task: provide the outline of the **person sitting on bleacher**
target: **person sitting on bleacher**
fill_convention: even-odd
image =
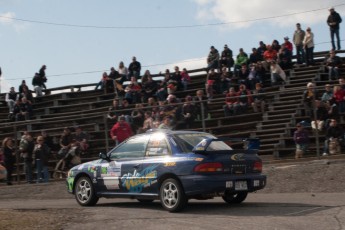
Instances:
[[[224,114],[226,117],[230,116],[235,115],[235,109],[236,111],[238,106],[239,106],[237,94],[235,90],[235,88],[231,87],[226,95],[225,101],[225,105],[223,106]]]
[[[127,85],[125,89],[125,99],[127,99],[130,104],[140,103],[141,101],[141,86],[137,81],[136,77],[133,76],[132,75],[130,84]]]
[[[224,47],[224,49],[221,54],[220,64],[220,68],[226,67],[227,68],[228,68],[230,72],[230,70],[233,66],[234,64],[233,53],[231,49],[225,44]]]
[[[271,82],[272,85],[275,85],[279,83],[277,82],[283,80],[284,84],[286,81],[286,75],[284,71],[276,62],[277,61],[271,61],[270,64]]]
[[[333,98],[333,92],[330,84],[326,84],[325,86],[325,90],[323,94],[322,93],[321,102],[325,105],[330,104],[330,100],[334,99]]]
[[[236,76],[238,76],[238,74],[240,70],[241,69],[243,64],[247,65],[249,60],[247,53],[244,52],[243,48],[240,48],[239,51],[239,53],[236,58],[235,63],[234,69],[235,75]]]
[[[118,111],[122,109],[122,107],[119,102],[119,99],[118,98],[114,98],[112,104],[112,106],[108,109],[108,113],[107,118],[111,120],[116,121],[118,120],[119,113]]]
[[[108,73],[104,72],[101,79],[97,84],[95,88],[95,90],[99,89],[97,88],[104,89],[106,80],[107,80],[107,74]]]
[[[328,112],[326,108],[322,103],[321,105],[321,101],[317,100],[315,100],[316,112],[316,119],[313,115],[311,125],[313,129],[318,129],[316,130],[322,131],[324,127],[325,123],[325,122],[328,118]]]
[[[344,77],[340,77],[338,81],[339,83],[339,87],[340,85],[341,89],[345,90],[345,81]]]
[[[217,92],[222,94],[226,94],[228,91],[229,87],[230,87],[232,82],[231,81],[230,73],[228,71],[226,67],[223,67],[222,70],[222,72],[220,76],[219,83],[219,89],[217,89]]]
[[[191,79],[186,68],[183,68],[182,72],[181,73],[181,82],[183,86],[183,90],[186,91],[188,88],[189,82],[190,84]]]
[[[5,100],[9,108],[9,113],[13,113],[14,106],[16,102],[19,98],[19,95],[16,91],[15,93],[15,88],[13,87],[11,87],[9,92],[5,94]]]
[[[267,49],[264,53],[263,56],[264,61],[262,63],[265,69],[268,70],[269,70],[269,66],[271,62],[276,61],[278,57],[277,55],[277,51],[273,49],[271,45],[267,45]]]
[[[211,69],[218,69],[219,67],[219,60],[220,56],[218,50],[213,46],[211,46],[210,49],[210,51],[207,58],[207,71]]]
[[[16,113],[16,121],[18,121],[31,120],[31,119],[33,115],[33,111],[32,106],[26,98],[27,97],[23,97],[20,104],[19,105],[19,111],[20,112]]]
[[[212,99],[214,94],[214,91],[217,87],[218,82],[219,84],[219,74],[215,72],[215,69],[211,68],[209,72],[208,72],[205,86],[207,94],[207,98],[210,100]]]
[[[148,98],[152,97],[156,94],[157,90],[157,85],[156,81],[154,81],[149,71],[147,69],[146,73],[147,75],[147,79],[144,83],[143,81],[145,74],[142,78],[142,102],[147,103],[148,99]]]
[[[197,109],[196,110],[196,119],[199,120],[206,119],[208,116],[208,111],[209,111],[207,99],[208,98],[204,95],[204,91],[202,90],[197,90],[196,92],[196,96],[193,97],[193,101]],[[202,115],[203,113],[203,117]]]
[[[234,115],[238,115],[246,113],[249,105],[251,105],[253,101],[252,95],[250,91],[251,90],[248,90],[244,84],[241,84],[237,93],[238,98],[238,102],[239,106],[235,108]]]
[[[137,133],[137,130],[143,126],[144,118],[144,105],[141,103],[137,103],[131,113],[132,124],[131,128],[132,127],[134,133]]]
[[[337,104],[339,111],[339,113],[344,113],[345,111],[345,90],[343,89],[338,85],[335,85],[333,89],[333,98]]]
[[[135,56],[132,57],[132,62],[130,64],[128,68],[129,74],[129,78],[133,77],[133,75],[136,79],[140,79],[141,63],[138,61],[137,61]]]
[[[327,130],[326,133],[324,145],[324,149],[323,156],[327,156],[330,152],[329,149],[329,145],[331,141],[337,141],[339,144],[344,138],[344,132],[343,128],[339,126],[336,119],[332,119],[330,123],[330,125]]]
[[[340,57],[336,55],[334,50],[331,50],[329,56],[325,58],[325,62],[324,60],[327,70],[328,68],[328,73],[329,81],[334,80],[339,78],[339,69],[342,63],[342,61]]]
[[[255,88],[255,90],[253,90],[253,98],[252,107],[255,113],[259,112],[258,106],[260,108],[260,112],[263,113],[264,113],[265,109],[265,92],[260,83],[256,83]]]
[[[305,112],[305,116],[311,117],[312,113],[313,105],[313,103],[316,98],[316,93],[313,82],[312,84],[310,81],[307,85],[307,89],[303,92],[303,103]]]
[[[57,157],[60,159],[64,158],[70,149],[72,141],[73,141],[74,137],[71,132],[71,129],[67,127],[65,127],[59,141],[60,147],[61,147],[57,154]]]
[[[34,102],[33,96],[31,92],[28,87],[23,87],[23,91],[19,96],[19,98],[21,101],[24,96],[30,104],[33,104]]]
[[[75,131],[74,138],[76,142],[76,143],[80,149],[82,155],[86,154],[87,151],[89,147],[89,143],[88,143],[90,138],[89,134],[85,131],[84,132],[80,126],[76,126],[78,127],[75,127]]]
[[[286,47],[285,43],[281,45],[281,48],[278,53],[278,62],[279,64],[282,68],[284,70],[290,69],[292,66],[292,52]]]

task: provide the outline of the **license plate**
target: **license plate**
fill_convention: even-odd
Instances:
[[[235,190],[248,190],[247,183],[247,181],[236,181],[235,184]]]

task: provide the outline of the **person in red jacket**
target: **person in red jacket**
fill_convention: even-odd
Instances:
[[[119,120],[112,128],[110,132],[111,138],[115,141],[116,145],[117,145],[122,142],[128,138],[133,135],[132,129],[131,128],[129,124],[125,121],[125,117],[124,116],[120,116]]]

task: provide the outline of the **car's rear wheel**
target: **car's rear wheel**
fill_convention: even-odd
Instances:
[[[95,191],[90,179],[87,177],[80,177],[77,181],[75,187],[75,197],[78,203],[83,206],[92,206],[96,204],[98,202],[99,198],[96,196]]]
[[[238,204],[243,202],[246,198],[248,194],[248,192],[242,192],[234,193],[226,192],[222,197],[224,201],[230,204]]]
[[[186,205],[188,201],[181,185],[177,180],[170,178],[171,179],[166,179],[162,184],[160,188],[160,197],[161,203],[164,209],[168,210],[170,212],[177,212],[183,209]]]

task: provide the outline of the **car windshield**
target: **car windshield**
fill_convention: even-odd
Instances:
[[[205,133],[192,133],[188,134],[179,134],[175,135],[177,141],[185,153],[186,152],[191,152],[195,145],[196,145],[205,139],[216,139],[216,137],[212,135]],[[213,141],[215,142],[211,142],[211,143],[206,150],[207,151],[231,150],[233,149],[228,145],[222,141]]]

